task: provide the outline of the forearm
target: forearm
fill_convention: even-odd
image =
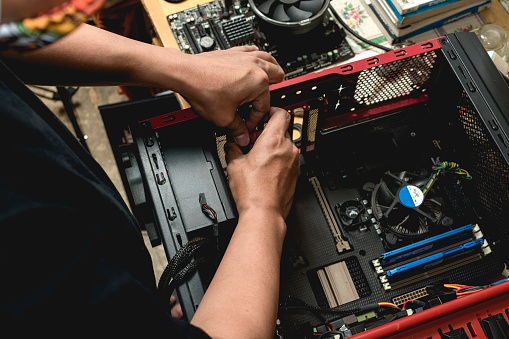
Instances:
[[[178,50],[159,47],[126,38],[100,29],[92,26],[83,24],[72,33],[51,45],[35,51],[21,54],[11,51],[2,55],[3,58],[25,82],[34,84],[57,85],[116,85],[120,84],[150,86],[158,86],[172,82],[171,73],[163,70],[172,68],[175,77],[181,68],[180,64],[186,56]],[[166,77],[163,82],[162,76]]]
[[[192,323],[206,331],[213,338],[272,338],[274,333],[279,288],[280,260],[283,240],[286,232],[286,226],[282,217],[265,211],[256,211],[252,210],[242,215],[223,259],[193,319]]]

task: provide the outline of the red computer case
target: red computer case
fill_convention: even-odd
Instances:
[[[348,323],[342,320],[347,314],[327,312],[327,299],[316,271],[335,262],[345,262],[358,291],[358,298],[335,309],[362,309],[363,305],[386,301],[428,285],[453,284],[471,284],[486,285],[501,278],[509,255],[509,89],[474,34],[458,33],[296,78],[271,86],[271,105],[285,108],[299,120],[298,129],[302,136],[298,140],[303,168],[295,199],[295,207],[288,221],[289,230],[283,254],[278,335],[282,338],[318,338],[323,320],[343,324],[339,337],[374,338],[509,338],[509,282],[504,282],[452,301],[441,300],[432,307],[418,308],[414,314],[378,323],[358,319]],[[342,222],[341,206],[346,200],[366,201],[367,208],[372,209],[367,182],[390,171],[422,167],[438,156],[457,162],[469,171],[473,179],[468,183],[452,180],[449,186],[462,192],[460,201],[446,203],[454,213],[453,221],[443,222],[429,233],[412,238],[398,237],[390,244],[387,227],[379,218],[363,221],[362,226],[352,229]],[[416,242],[471,221],[481,227],[489,254],[485,258],[444,271],[439,270],[419,280],[395,289],[385,286],[375,272],[372,261],[389,248]],[[150,155],[154,147],[159,148],[167,166],[171,167],[172,159],[164,149],[170,146],[169,134],[185,143],[187,131],[203,123],[190,109],[145,117],[132,131],[139,137],[135,158],[144,166],[141,175],[150,194],[159,196],[164,187],[153,183],[158,175],[150,165]],[[183,245],[176,240],[168,210],[179,197],[175,195],[152,204],[154,213],[160,215],[157,230],[170,258]],[[315,178],[342,232],[351,247],[339,253],[308,179]],[[178,289],[188,319],[192,317],[204,288],[195,282]],[[223,146],[227,137],[217,131],[206,151],[214,153],[217,176],[225,166]],[[234,212],[226,195],[227,187],[215,177],[220,199],[225,201],[228,216],[225,221],[234,222]],[[201,231],[192,225],[184,225],[179,236],[189,238]],[[170,180],[168,184],[175,192],[179,183]],[[179,219],[179,209],[175,207],[174,219]],[[321,311],[322,320],[310,311]],[[118,160],[122,156],[114,147]],[[124,184],[130,186],[124,175]]]

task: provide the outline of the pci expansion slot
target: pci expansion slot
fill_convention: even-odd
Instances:
[[[328,225],[331,231],[336,243],[337,252],[341,253],[347,251],[351,249],[349,242],[343,238],[338,224],[325,195],[317,178],[318,177],[311,177],[309,180],[313,187],[320,206],[325,217]]]

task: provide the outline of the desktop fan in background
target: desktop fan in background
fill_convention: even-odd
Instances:
[[[413,173],[407,172],[401,172],[396,175],[390,172],[386,173],[375,187],[372,193],[372,208],[375,218],[379,220],[383,229],[401,238],[425,236],[431,232],[440,222],[443,216],[442,199],[436,196],[432,198],[428,195],[423,193],[423,190],[430,179]]]
[[[285,27],[289,29],[292,34],[300,34],[308,32],[322,22],[322,19],[329,5],[330,0],[249,0],[250,5],[256,15],[264,21],[274,26]]]

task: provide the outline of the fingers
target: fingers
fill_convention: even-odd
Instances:
[[[183,312],[180,304],[175,304],[171,309],[171,313],[172,317],[180,319],[183,317]],[[170,303],[176,303],[176,297],[172,295],[170,298]]]
[[[284,78],[284,73],[282,69],[274,57],[268,53],[263,51],[259,51],[256,46],[240,46],[229,49],[238,52],[249,52],[249,54],[254,56],[260,59],[259,67],[263,69],[267,75],[269,79],[270,84],[281,82]]]
[[[255,51],[249,52],[253,55],[261,59],[271,63],[275,65],[279,65],[275,58],[270,54],[266,52],[257,50],[259,51]]]
[[[258,97],[253,100],[252,104],[252,108],[248,118],[246,122],[246,126],[249,131],[253,131],[260,121],[266,116],[270,109],[270,93],[268,88],[262,92]]]
[[[261,59],[260,61],[260,65],[258,66],[264,70],[267,75],[269,82],[269,84],[272,84],[280,82],[284,80],[284,73],[281,67],[276,62],[275,64],[269,61]]]
[[[289,113],[283,109],[275,107],[271,107],[269,114],[269,120],[264,130],[269,130],[273,133],[284,135],[286,137],[291,119],[291,117]]]
[[[248,130],[244,121],[240,116],[236,114],[234,118],[233,122],[228,125],[228,129],[231,131],[232,135],[239,146],[246,146],[248,145],[250,141],[249,134]]]
[[[245,45],[243,46],[236,46],[229,49],[229,50],[233,51],[246,52],[259,51],[258,47],[250,45]]]
[[[227,163],[230,163],[234,160],[238,158],[243,156],[243,153],[237,144],[230,142],[229,142],[225,145],[226,153],[226,157]]]

